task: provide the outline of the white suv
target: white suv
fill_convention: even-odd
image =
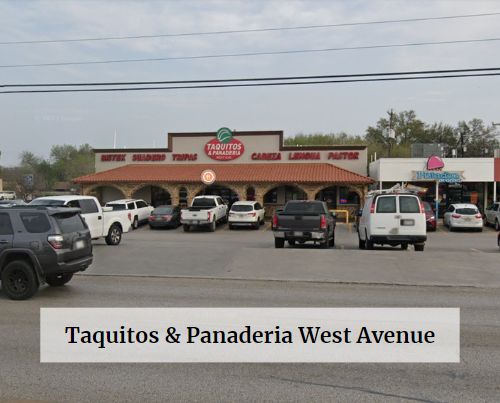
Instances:
[[[385,193],[381,191],[368,196],[364,205],[362,212],[359,217],[358,229],[359,249],[373,249],[374,244],[384,245],[385,244],[393,246],[400,245],[402,249],[407,249],[409,244],[413,244],[416,251],[423,251],[427,237],[426,230],[426,217],[424,207],[418,196],[410,193],[397,193],[389,192]]]
[[[121,200],[117,200],[106,203],[106,207],[111,207],[115,211],[120,211],[127,210],[129,214],[131,221],[133,229],[137,229],[140,224],[147,223],[150,215],[154,208],[148,205],[144,200],[128,199],[123,199]]]
[[[258,229],[260,225],[264,224],[265,211],[261,204],[257,202],[253,201],[236,201],[231,207],[228,220],[229,224],[229,229],[232,229],[236,226],[250,226],[255,229]]]

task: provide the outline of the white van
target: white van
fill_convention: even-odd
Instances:
[[[359,249],[373,249],[374,244],[387,245],[395,246],[400,244],[402,249],[407,249],[409,244],[413,244],[416,251],[423,251],[427,237],[426,232],[426,217],[424,207],[421,201],[417,195],[409,193],[403,193],[387,192],[381,191],[369,195],[359,216],[359,222],[357,226],[359,245]]]

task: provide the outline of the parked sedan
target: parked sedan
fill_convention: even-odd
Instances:
[[[176,228],[180,226],[180,208],[177,206],[162,205],[155,208],[151,213],[148,219],[148,222],[151,229],[160,228]]]
[[[481,214],[476,206],[472,204],[451,204],[448,208],[444,215],[444,225],[449,227],[450,231],[458,228],[462,228],[475,229],[482,232],[483,226],[483,219]]]
[[[232,229],[236,226],[250,226],[255,229],[258,229],[260,225],[264,224],[264,219],[265,211],[261,204],[257,202],[253,201],[238,201],[233,203],[229,212],[228,223],[229,221],[229,229]]]
[[[423,202],[425,214],[426,216],[426,226],[428,231],[436,231],[437,223],[437,222],[434,210],[432,208],[431,204],[428,202]]]

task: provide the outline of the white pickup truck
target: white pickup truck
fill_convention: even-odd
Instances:
[[[80,208],[82,217],[89,228],[92,239],[105,238],[107,245],[117,245],[121,242],[122,234],[130,231],[132,218],[130,214],[126,211],[113,211],[111,207],[101,207],[100,203],[95,197],[89,196],[71,195],[73,196],[51,196],[37,198],[28,205],[57,206],[63,206]]]
[[[220,196],[196,196],[192,202],[191,207],[181,210],[181,223],[185,232],[188,232],[192,226],[207,226],[211,232],[215,231],[217,223],[223,223],[227,222],[228,216],[228,207]]]

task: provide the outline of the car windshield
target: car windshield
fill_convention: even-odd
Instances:
[[[231,209],[231,211],[238,212],[246,212],[253,211],[253,206],[251,205],[233,205]]]
[[[470,207],[472,208],[457,208],[456,211],[457,214],[466,215],[473,215],[478,214],[478,212],[477,208],[474,208]]]
[[[154,215],[171,214],[173,213],[173,208],[171,207],[159,207],[155,209],[154,209],[152,214]]]
[[[126,208],[126,204],[118,204],[108,203],[107,202],[106,207],[111,207],[113,211],[118,211],[125,210]]]
[[[290,203],[286,204],[284,211],[285,214],[314,214],[312,215],[321,214],[325,213],[322,203],[300,202]]]
[[[65,202],[64,200],[50,199],[44,199],[38,198],[40,199],[36,199],[31,202],[30,205],[50,206],[64,206]]]

